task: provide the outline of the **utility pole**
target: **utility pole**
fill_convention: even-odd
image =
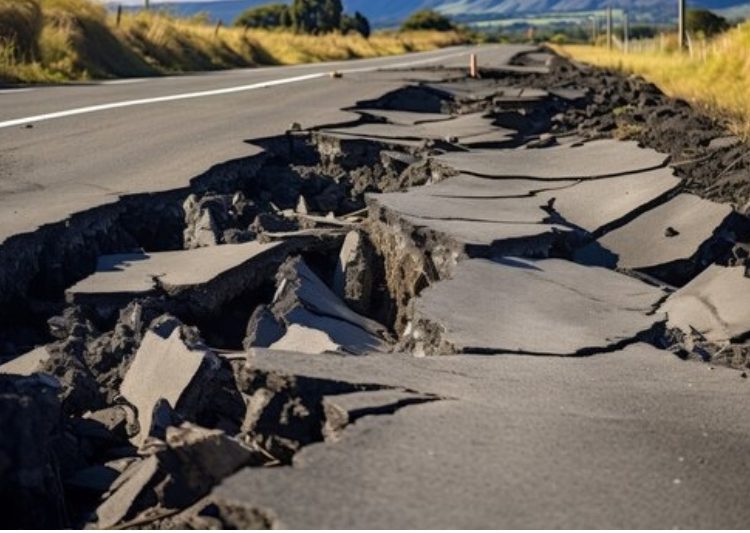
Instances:
[[[145,4],[145,9],[148,10],[150,9],[150,0],[144,0]]]
[[[612,8],[610,4],[607,9],[606,16],[607,17],[606,22],[607,28],[606,26],[607,36],[607,46],[608,50],[612,50],[613,44],[613,31]]]
[[[679,49],[683,50],[685,46],[686,28],[686,0],[678,0],[678,35]]]
[[[595,14],[590,17],[591,18],[592,26],[592,40],[594,45],[596,45],[598,40],[598,16]]]

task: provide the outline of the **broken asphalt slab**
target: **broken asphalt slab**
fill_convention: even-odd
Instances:
[[[161,400],[165,400],[178,412],[194,414],[211,390],[212,375],[218,370],[219,361],[216,355],[204,348],[188,346],[182,338],[180,327],[167,324],[161,335],[153,330],[147,332],[126,374],[120,387],[121,396],[136,408],[140,430],[132,442],[140,446],[150,434],[154,411]]]
[[[539,89],[503,86],[494,80],[480,80],[466,79],[466,80],[437,83],[425,83],[424,86],[429,88],[436,92],[445,94],[458,101],[479,101],[494,98],[507,102],[520,103],[536,102],[547,97],[549,93]]]
[[[638,344],[621,351],[588,358],[488,357],[458,356],[419,359],[397,355],[354,358],[258,352],[247,359],[251,368],[355,382],[365,375],[370,382],[438,395],[445,399],[411,406],[387,417],[364,417],[344,431],[337,442],[310,446],[296,456],[293,467],[241,471],[213,491],[219,501],[252,506],[274,516],[276,527],[302,528],[654,528],[744,527],[750,518],[750,511],[741,498],[726,498],[720,495],[744,493],[748,487],[745,462],[750,423],[745,406],[746,384],[733,372],[684,361],[646,345]],[[716,497],[722,500],[722,512],[716,513]]]
[[[661,201],[666,201],[668,195],[677,189],[681,182],[674,174],[671,168],[665,167],[654,170],[598,180],[585,180],[569,187],[545,191],[538,196],[550,202],[555,212],[567,222],[594,234],[599,234],[614,226],[623,224],[636,215]]]
[[[492,222],[515,224],[534,224],[546,222],[550,215],[542,209],[546,202],[537,198],[468,198],[448,196],[429,196],[416,189],[405,192],[374,194],[367,195],[368,200],[385,208],[404,215],[423,219]]]
[[[96,272],[73,286],[65,292],[70,303],[89,303],[114,306],[121,305],[137,297],[158,294],[164,292],[175,297],[184,296],[201,308],[214,309],[244,290],[250,289],[263,282],[263,273],[282,262],[288,251],[281,243],[261,243],[255,241],[243,244],[214,246],[188,250],[110,255],[99,257]]]
[[[447,121],[453,118],[454,115],[438,113],[426,113],[403,111],[384,109],[378,109],[356,108],[356,112],[360,114],[384,120],[391,124],[407,126],[412,126],[427,123]]]
[[[697,255],[703,246],[713,240],[723,240],[730,244],[734,237],[728,223],[733,211],[730,205],[712,202],[690,194],[680,194],[667,202],[645,212],[627,224],[606,234],[595,243],[578,251],[575,259],[588,263],[633,270],[650,269],[690,260]]]
[[[50,354],[45,346],[40,346],[31,351],[1,365],[0,366],[0,374],[8,374],[24,376],[29,376],[41,370],[45,362],[50,359]]]
[[[474,176],[467,174],[461,174],[443,179],[436,183],[413,189],[413,193],[431,196],[458,198],[522,198],[532,196],[541,196],[539,192],[563,189],[575,185],[580,182],[573,180],[556,182],[552,184],[541,183],[535,180],[521,179],[507,179],[501,180]]]
[[[371,123],[345,128],[332,128],[323,130],[323,132],[357,137],[414,140],[447,140],[454,139],[460,143],[472,143],[472,139],[477,138],[481,141],[485,139],[509,140],[518,133],[516,131],[495,126],[492,119],[485,117],[485,113],[474,113],[451,118],[441,121],[434,121],[412,125],[386,124]]]
[[[557,259],[533,261],[515,258],[503,258],[496,261],[479,259],[460,262],[453,279],[437,282],[423,292],[413,303],[413,313],[402,342],[417,354],[433,355],[463,353],[493,354],[500,353],[562,355],[578,355],[608,351],[635,341],[665,318],[653,312],[665,292],[638,280],[605,269],[588,267]]]
[[[390,346],[386,340],[387,328],[373,320],[354,312],[316,275],[300,257],[294,257],[284,262],[277,275],[277,289],[264,321],[251,319],[255,331],[248,330],[248,340],[243,344],[247,347],[269,347],[268,343],[260,343],[262,329],[279,332],[270,337],[272,349],[301,351],[309,353],[340,352],[355,354],[388,351]]]
[[[734,339],[744,339],[750,332],[750,307],[748,303],[750,296],[750,280],[746,275],[745,266],[733,267],[724,267],[717,265],[712,265],[688,284],[671,295],[659,310],[667,314],[669,326],[678,328],[688,335],[696,332],[707,340],[713,342],[728,342]]]
[[[461,172],[482,176],[501,178],[523,178],[543,180],[561,180],[601,178],[646,171],[665,166],[668,156],[650,149],[640,148],[636,142],[628,141],[619,141],[606,139],[587,142],[582,144],[566,145],[535,149],[477,150],[469,152],[453,152],[434,157],[437,162]]]

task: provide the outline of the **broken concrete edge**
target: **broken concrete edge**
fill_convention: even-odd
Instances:
[[[38,372],[43,364],[49,359],[50,355],[46,346],[40,346],[1,365],[0,366],[0,374],[8,374],[24,376],[30,376]]]
[[[672,189],[635,209],[619,219],[611,222],[602,226],[591,233],[592,240],[597,240],[608,233],[626,225],[644,213],[653,209],[667,202],[675,197],[682,192],[682,181],[680,180]]]
[[[637,270],[658,279],[669,279],[665,272],[684,272],[677,279],[676,286],[684,286],[702,273],[714,263],[713,257],[725,254],[720,250],[730,248],[735,243],[747,239],[750,234],[750,220],[746,217],[733,210],[722,221],[707,240],[702,243],[692,256],[682,261],[676,261],[662,265],[655,265],[643,267]]]
[[[216,164],[202,174],[191,179],[188,186],[161,192],[123,195],[109,203],[76,213],[59,222],[44,225],[31,232],[10,237],[0,244],[0,319],[6,318],[6,308],[23,307],[22,303],[32,284],[38,284],[40,277],[51,292],[60,294],[73,283],[94,272],[96,265],[96,258],[109,252],[119,252],[133,247],[131,233],[138,233],[139,227],[147,220],[159,220],[169,208],[181,211],[185,199],[193,193],[214,189],[240,188],[270,156],[266,151],[257,154]],[[68,272],[49,272],[50,265],[57,264],[48,255],[65,255],[60,249],[67,243],[77,242],[80,251],[87,252],[78,265],[67,265]],[[159,214],[152,217],[149,213]]]
[[[368,220],[364,227],[371,241],[390,267],[385,270],[391,273],[386,280],[391,295],[397,306],[394,327],[400,335],[408,324],[408,311],[411,300],[419,295],[423,289],[439,281],[452,278],[461,260],[476,258],[489,258],[505,255],[517,255],[533,258],[546,258],[552,256],[565,256],[580,240],[580,235],[574,231],[560,231],[553,229],[540,228],[540,233],[532,237],[498,239],[488,243],[464,242],[449,234],[418,223],[419,219],[415,217],[406,217],[395,211],[378,203],[376,194],[367,194],[366,201],[369,212]]]
[[[222,273],[207,283],[196,288],[178,289],[162,284],[161,286],[169,296],[179,302],[185,302],[189,308],[199,315],[209,315],[221,308],[227,302],[248,291],[256,289],[268,279],[272,277],[278,268],[288,256],[301,253],[314,248],[323,251],[327,250],[332,251],[340,246],[343,236],[332,236],[328,239],[315,236],[310,237],[300,236],[282,241],[279,245],[252,258],[228,271]]]
[[[648,328],[638,332],[631,337],[612,342],[605,346],[598,346],[582,347],[573,352],[563,353],[495,348],[468,345],[460,346],[450,341],[445,326],[427,318],[421,317],[409,321],[403,334],[402,339],[396,349],[418,357],[464,355],[487,356],[530,356],[572,358],[589,357],[617,352],[635,344],[644,343],[659,348],[663,348],[669,335],[667,331],[667,318],[657,321]]]

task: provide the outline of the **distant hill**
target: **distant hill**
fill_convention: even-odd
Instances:
[[[359,11],[366,15],[376,27],[396,26],[415,10],[427,8],[434,9],[462,20],[482,18],[509,17],[534,14],[597,10],[604,9],[609,4],[609,0],[342,0],[348,12]],[[158,5],[158,0],[152,0],[155,6],[164,7],[184,16],[188,16],[203,12],[209,14],[212,20],[220,20],[227,24],[231,23],[241,12],[249,7],[270,3],[275,0],[246,0],[188,1]],[[612,0],[612,6],[616,8],[627,8],[635,12],[656,14],[661,18],[671,18],[676,11],[676,0]],[[717,10],[733,15],[740,15],[750,12],[750,0],[699,0],[689,2],[690,5]]]

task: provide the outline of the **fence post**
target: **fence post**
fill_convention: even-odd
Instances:
[[[629,15],[628,11],[624,11],[623,24],[623,29],[624,49],[625,53],[629,53]]]
[[[150,0],[144,0],[144,6],[146,10],[149,10],[150,8]]]
[[[215,27],[214,34],[215,39],[217,37],[222,26],[222,20],[218,21]]]
[[[122,5],[118,4],[117,8],[116,17],[116,27],[120,28],[122,13]]]
[[[684,50],[686,42],[686,0],[678,0],[678,46],[680,51]]]
[[[606,26],[607,36],[607,47],[611,52],[613,45],[613,41],[612,36],[613,38],[612,15],[612,9],[611,5],[607,7],[606,17],[607,17],[606,23],[607,27]]]
[[[473,53],[471,54],[470,55],[470,77],[473,78],[478,78],[478,66],[477,55]]]

